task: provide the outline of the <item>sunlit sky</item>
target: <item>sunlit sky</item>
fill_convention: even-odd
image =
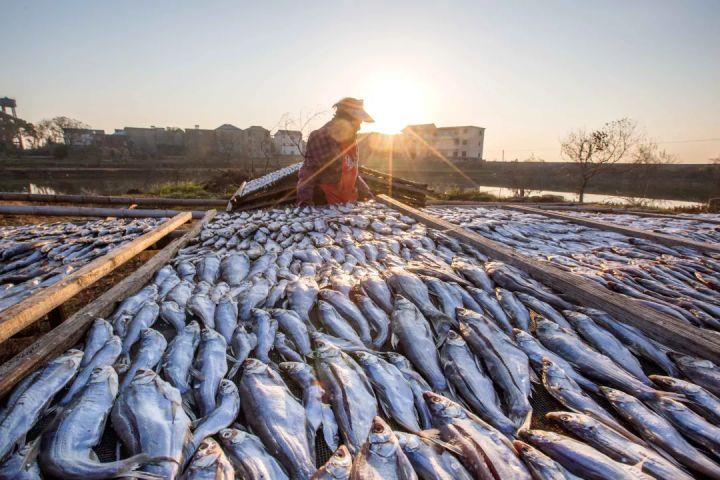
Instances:
[[[106,132],[125,126],[168,126],[214,128],[225,122],[244,128],[254,124],[276,129],[285,113],[298,118],[322,111],[313,126],[329,118],[330,106],[342,96],[360,96],[377,122],[363,129],[395,133],[408,123],[435,123],[439,125],[476,125],[486,127],[485,158],[525,159],[532,153],[549,161],[558,160],[559,139],[575,127],[592,127],[625,116],[638,120],[649,135],[684,162],[703,162],[720,155],[720,0],[518,1],[376,1],[372,0],[227,2],[111,1],[0,1],[0,94],[17,98],[19,116],[34,121],[58,115],[72,116]]]

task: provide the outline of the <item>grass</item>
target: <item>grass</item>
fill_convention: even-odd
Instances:
[[[206,191],[202,185],[192,181],[172,181],[156,184],[151,186],[146,193],[151,196],[173,198],[210,198],[215,195],[210,192]]]
[[[437,193],[436,197],[441,200],[456,200],[482,202],[513,202],[524,201],[541,203],[544,202],[564,202],[563,198],[551,195],[532,195],[532,191],[526,191],[529,193],[524,198],[500,197],[492,193],[455,188],[441,193]]]
[[[497,196],[491,193],[468,190],[467,191],[459,188],[454,188],[441,193],[437,193],[437,198],[444,200],[461,200],[470,201],[489,202],[500,201],[501,199]]]

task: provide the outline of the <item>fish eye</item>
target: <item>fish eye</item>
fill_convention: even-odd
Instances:
[[[382,433],[384,430],[384,426],[378,423],[373,426],[373,433]]]

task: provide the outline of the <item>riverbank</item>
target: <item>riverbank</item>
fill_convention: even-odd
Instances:
[[[231,176],[237,179],[258,176],[300,160],[296,158],[259,159],[252,162],[252,175],[249,169],[249,160],[230,162],[193,162],[180,158],[113,163],[88,160],[39,158],[0,160],[0,191],[28,191],[31,184],[41,189],[48,188],[56,192],[72,194],[123,195],[130,193],[148,192],[156,185],[171,182],[192,182],[203,185],[214,178]],[[386,158],[371,156],[364,161],[369,167],[426,184],[439,193],[456,191],[461,192],[494,193],[491,188],[506,188],[511,191],[524,189],[527,193],[550,192],[575,192],[574,164],[545,162],[466,162],[449,165],[439,160],[425,159],[412,164],[406,159],[394,159],[392,163]],[[643,168],[626,165],[613,165],[594,179],[585,193],[633,199],[643,198],[705,203],[711,197],[720,196],[720,165],[677,164]]]

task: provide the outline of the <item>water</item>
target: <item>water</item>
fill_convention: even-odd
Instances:
[[[640,197],[628,197],[613,195],[596,194],[586,193],[584,200],[587,203],[597,203],[611,205],[630,205],[640,207],[671,208],[686,207],[703,207],[703,203],[685,201],[661,199],[655,199]],[[483,193],[489,193],[501,198],[509,198],[515,196],[515,190],[505,187],[483,186],[464,190],[466,191],[475,191]],[[578,195],[573,192],[565,192],[546,190],[526,190],[526,196],[535,196],[550,195],[560,197],[570,202],[578,202]]]

